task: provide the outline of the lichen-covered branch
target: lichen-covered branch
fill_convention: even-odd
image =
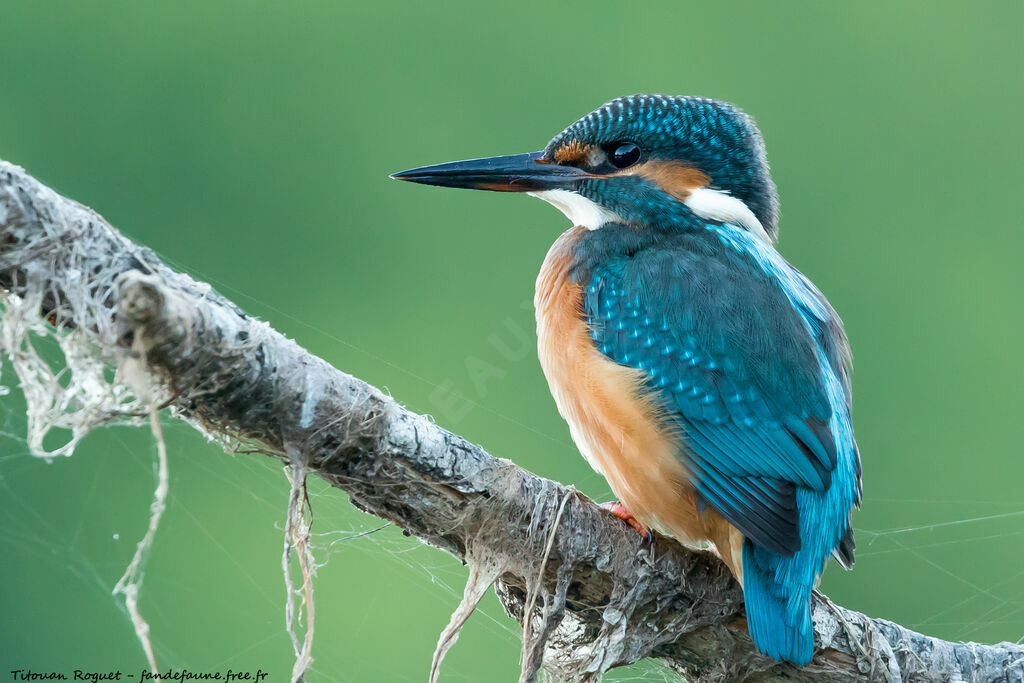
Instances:
[[[304,468],[349,494],[353,503],[475,566],[462,607],[441,639],[450,645],[483,590],[492,580],[508,613],[525,625],[523,680],[533,680],[539,665],[556,678],[591,680],[611,668],[654,656],[694,681],[1024,680],[1024,646],[947,642],[816,599],[814,610],[817,651],[812,663],[801,670],[757,655],[746,632],[741,591],[721,562],[710,553],[690,550],[660,536],[646,547],[636,533],[571,488],[534,475],[407,410],[375,388],[330,366],[202,284],[168,268],[148,249],[132,244],[92,211],[53,192],[15,166],[0,162],[0,288],[4,289],[0,340],[25,386],[46,385],[47,376],[33,363],[28,331],[47,329],[61,341],[78,385],[59,382],[29,399],[33,437],[54,423],[83,430],[114,421],[137,421],[145,413],[129,390],[103,374],[101,366],[118,367],[142,348],[151,383],[162,392],[172,413],[227,444],[245,441],[278,458],[300,458]]]

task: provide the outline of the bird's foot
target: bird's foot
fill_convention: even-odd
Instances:
[[[600,507],[627,523],[636,531],[640,534],[645,543],[650,543],[653,539],[653,534],[651,530],[636,519],[629,511],[624,504],[619,501],[614,501],[601,504]]]

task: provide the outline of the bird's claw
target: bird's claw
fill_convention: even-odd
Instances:
[[[627,523],[642,537],[644,544],[650,544],[653,540],[653,534],[651,530],[636,519],[620,501],[612,501],[601,504],[600,507]]]

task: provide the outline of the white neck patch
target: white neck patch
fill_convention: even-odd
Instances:
[[[685,200],[685,205],[700,217],[734,225],[744,229],[767,244],[772,244],[771,239],[758,219],[743,201],[725,192],[708,188],[694,188]],[[574,225],[585,227],[589,230],[595,230],[610,222],[626,222],[620,215],[575,192],[563,190],[548,190],[527,193],[531,196],[539,198],[558,208]]]
[[[692,190],[684,202],[694,213],[703,218],[731,224],[746,230],[766,243],[771,244],[771,239],[758,219],[743,201],[725,192],[708,188],[697,188]]]
[[[528,192],[530,196],[539,198],[551,204],[557,208],[576,226],[582,226],[590,230],[595,230],[610,222],[625,222],[620,216],[591,200],[577,193],[564,190],[546,190],[548,191]]]

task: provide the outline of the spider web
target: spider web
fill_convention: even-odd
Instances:
[[[111,594],[131,555],[132,545],[142,534],[153,479],[152,440],[139,430],[107,429],[94,436],[100,449],[87,442],[89,463],[62,460],[49,466],[29,456],[41,453],[66,454],[63,443],[84,438],[89,429],[73,432],[74,425],[56,422],[51,430],[56,442],[31,441],[24,397],[6,388],[18,385],[8,364],[0,375],[0,554],[26,562],[54,567],[130,619],[123,603]],[[904,593],[913,594],[916,585],[943,586],[941,595],[919,594],[898,614],[875,609],[873,613],[943,638],[1024,641],[1024,569],[985,560],[988,549],[1024,541],[1024,501],[929,498],[868,498],[865,508],[910,510],[920,524],[887,528],[857,528],[859,573],[828,572],[824,589],[855,590],[861,575],[888,574]],[[272,647],[286,647],[280,615],[284,601],[278,586],[280,572],[272,581],[240,552],[222,521],[201,516],[175,489],[201,482],[225,498],[224,511],[263,525],[260,535],[272,549],[283,531],[281,512],[287,486],[279,466],[268,459],[222,455],[218,447],[201,444],[186,424],[165,420],[172,469],[186,472],[170,487],[168,521],[157,537],[148,592],[165,597],[176,580],[184,593],[202,597],[203,588],[160,568],[162,535],[172,534],[171,524],[193,537],[215,567],[242,588],[248,599],[216,603],[225,623],[250,621],[273,614],[260,635],[204,661],[204,668],[216,669],[248,660]],[[346,580],[346,567],[390,565],[389,577],[420,593],[438,615],[435,631],[419,636],[428,645],[461,595],[466,571],[447,556],[352,508],[338,491],[317,480],[310,480],[308,494],[314,517],[311,540],[314,560],[321,573],[317,586],[329,594],[329,582]],[[348,623],[388,638],[392,618],[375,614],[369,600],[361,613],[351,614],[334,633],[321,629],[308,680],[333,680],[355,664],[388,680],[412,680],[402,668],[344,647]],[[470,623],[476,641],[501,651],[513,671],[521,632],[490,596]],[[292,321],[378,365],[435,389],[440,383],[214,281],[221,290]],[[155,627],[151,639],[162,667],[195,667],[189,638]],[[575,449],[567,437],[544,432],[469,398],[474,406],[520,431],[525,444],[572,453]],[[676,676],[654,661],[609,672],[606,681],[676,680]],[[142,595],[144,607],[155,622],[175,623],[167,603]],[[588,473],[579,488],[601,500],[611,495],[599,476]],[[446,680],[460,677],[458,647],[446,666]],[[59,365],[62,349],[42,345],[41,358]],[[51,496],[70,498],[64,515],[55,515]],[[54,371],[55,381],[66,389],[73,378]],[[958,555],[973,558],[969,569],[949,559]],[[121,411],[132,399],[124,393],[115,399]],[[925,574],[932,582],[917,584],[913,578]],[[411,405],[411,409],[430,413],[429,406]],[[385,590],[371,582],[366,591]]]

